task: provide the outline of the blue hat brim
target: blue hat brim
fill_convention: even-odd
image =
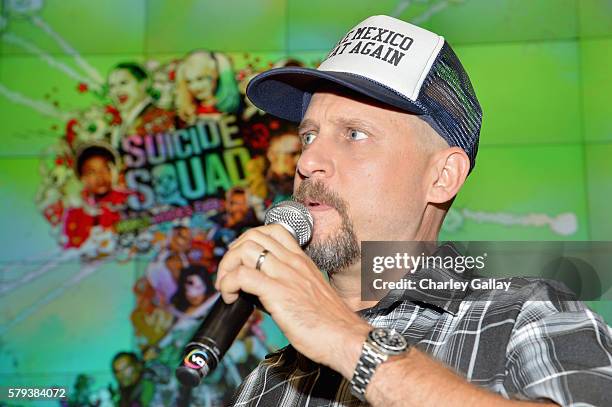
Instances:
[[[262,110],[277,117],[294,122],[300,122],[305,113],[313,93],[321,86],[327,83],[332,83],[401,110],[420,115],[427,114],[423,107],[392,89],[378,82],[360,75],[345,72],[323,71],[309,68],[295,67],[280,67],[263,72],[252,79],[247,86],[246,94],[253,104]]]

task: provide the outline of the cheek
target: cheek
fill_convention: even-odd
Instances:
[[[346,202],[349,206],[349,211],[356,229],[366,229],[375,221],[379,207],[379,200],[382,184],[385,179],[384,175],[380,173],[380,166],[369,164],[363,162],[352,166],[351,170],[347,171],[340,170],[340,182],[341,186],[338,191],[340,195]]]
[[[147,91],[147,86],[141,83],[139,83],[133,88],[135,94],[140,96],[141,95],[146,95]]]
[[[293,190],[294,194],[295,192],[298,188],[300,183],[301,183],[300,175],[297,172],[297,168],[296,166],[296,171],[294,177]]]
[[[82,181],[86,186],[90,186],[95,185],[97,178],[97,177],[89,175],[82,177]]]
[[[361,165],[356,169],[350,180],[345,180],[348,187],[342,188],[346,191],[343,197],[349,202],[356,232],[360,240],[389,240],[402,239],[406,232],[411,231],[411,225],[417,217],[417,193],[414,183],[414,178],[402,162],[390,157],[386,160],[380,160],[378,165]]]

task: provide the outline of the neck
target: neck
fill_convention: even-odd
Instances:
[[[360,310],[374,306],[378,301],[363,301],[361,298],[361,262],[356,262],[347,269],[336,272],[330,277],[330,284],[335,290],[342,300],[348,305],[350,309],[356,312]]]
[[[346,269],[333,273],[330,278],[330,284],[347,305],[355,312],[376,305],[378,301],[366,301],[362,300],[361,291],[361,262],[358,261]],[[404,239],[408,241],[430,241],[434,242],[438,240],[438,236],[446,211],[433,205],[428,205],[424,211],[416,231],[413,236],[408,236]]]
[[[433,204],[428,204],[424,210],[416,231],[413,237],[408,240],[417,241],[429,241],[434,242],[438,240],[438,235],[446,214],[446,209],[440,207]]]

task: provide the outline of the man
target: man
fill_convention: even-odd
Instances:
[[[269,190],[269,194],[275,203],[287,198],[291,195],[293,182],[293,177],[301,151],[301,141],[297,135],[290,131],[286,131],[272,137],[266,154],[269,164],[269,166],[265,176],[266,184]]]
[[[101,142],[91,142],[81,145],[76,151],[74,171],[84,187],[81,192],[82,206],[68,208],[64,221],[65,248],[81,247],[93,233],[95,227],[99,230],[112,230],[114,226],[120,219],[120,212],[125,206],[129,193],[119,188],[113,174],[116,170],[118,158],[116,153],[109,144]]]
[[[249,198],[246,189],[238,186],[234,186],[227,191],[225,203],[226,207],[226,212],[224,217],[224,227],[240,233],[246,229],[261,223],[256,218],[254,211],[249,204]]]
[[[235,302],[240,290],[256,295],[291,343],[288,347],[268,357],[240,386],[233,401],[235,405],[359,405],[364,402],[377,406],[494,406],[543,404],[572,405],[612,405],[612,354],[610,332],[603,320],[577,301],[560,301],[547,283],[522,280],[514,284],[511,294],[492,300],[482,294],[466,293],[462,301],[435,303],[425,298],[415,302],[392,290],[380,302],[365,302],[360,297],[360,240],[435,241],[446,212],[475,163],[482,112],[466,73],[449,45],[438,35],[384,15],[367,18],[341,39],[318,69],[286,68],[268,71],[253,79],[247,92],[254,104],[273,115],[301,122],[299,132],[304,147],[295,173],[294,197],[306,205],[314,219],[313,237],[304,253],[282,226],[271,225],[250,230],[235,241],[221,263],[216,284],[226,302]],[[451,270],[435,269],[438,278],[457,276]],[[441,246],[450,255],[456,255],[452,246]],[[329,274],[328,283],[319,271]]]
[[[118,388],[113,398],[114,404],[120,407],[143,407],[149,405],[153,395],[154,389],[153,383],[149,379],[145,377],[145,371],[144,362],[135,354],[131,352],[119,352],[114,357],[112,361],[112,367],[113,373],[118,383]]]
[[[278,120],[274,119],[267,125],[270,129],[269,144],[264,155],[257,155],[251,158],[245,167],[248,189],[255,204],[262,199],[266,203],[274,204],[289,199],[293,192],[293,183],[295,171],[302,147],[301,139],[297,135],[296,125],[281,125]],[[257,216],[263,218],[265,211],[262,204],[260,213],[260,206],[254,205]]]
[[[159,108],[153,104],[153,100],[149,94],[150,81],[148,74],[143,67],[136,63],[126,62],[115,66],[108,76],[108,94],[115,107],[120,113],[121,125],[117,127],[111,136],[111,144],[115,147],[121,146],[121,138],[137,134],[141,136],[169,131],[175,127],[175,117],[172,111]]]

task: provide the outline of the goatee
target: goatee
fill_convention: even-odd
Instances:
[[[313,201],[333,207],[339,214],[341,218],[340,228],[334,233],[322,240],[313,239],[305,249],[306,254],[310,257],[320,270],[327,273],[330,278],[337,272],[347,268],[361,259],[360,244],[354,230],[353,224],[348,214],[348,205],[338,194],[326,187],[322,181],[306,179],[302,181],[294,194],[294,199],[304,204],[309,201]]]

